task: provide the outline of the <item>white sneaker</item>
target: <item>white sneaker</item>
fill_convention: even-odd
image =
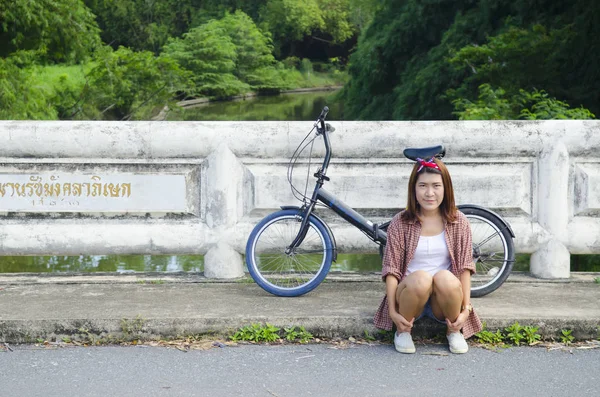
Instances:
[[[467,353],[468,349],[468,345],[461,332],[455,332],[447,335],[447,339],[449,344],[449,348],[452,353],[457,354],[462,354]]]
[[[396,331],[394,338],[394,342],[395,348],[398,352],[411,354],[416,352],[416,351],[410,332],[405,332],[398,334]]]

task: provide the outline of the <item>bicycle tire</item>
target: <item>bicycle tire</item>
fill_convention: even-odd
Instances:
[[[298,209],[287,209],[270,214],[258,223],[250,234],[246,247],[246,262],[249,273],[255,282],[266,291],[277,296],[292,297],[303,295],[313,290],[322,282],[330,270],[333,254],[333,245],[326,226],[314,216],[309,216],[309,229],[306,236],[300,246],[290,254],[285,254],[285,249],[293,241],[299,230],[302,219],[302,212]]]
[[[504,283],[510,274],[514,265],[515,255],[514,244],[510,233],[504,222],[494,214],[484,209],[474,208],[462,208],[461,210],[469,221],[473,238],[473,257],[476,268],[476,273],[471,279],[471,297],[481,297],[494,291]]]
[[[502,221],[494,214],[489,212],[484,209],[472,208],[462,208],[461,210],[465,215],[469,221],[473,237],[473,256],[476,267],[476,273],[471,282],[471,297],[479,297],[484,296],[494,291],[502,285],[511,273],[514,263],[515,255],[514,244],[510,233]],[[497,235],[500,243],[503,247],[503,252],[496,262],[481,260],[483,258],[492,256],[496,254],[495,252],[482,252],[481,248],[484,244],[480,243],[490,237],[490,233]],[[382,259],[386,247],[383,243],[379,248],[380,255]],[[379,226],[382,230],[387,231],[390,221]],[[482,221],[490,228],[488,234],[481,226]],[[488,263],[494,263],[498,266],[488,266]],[[493,244],[488,245],[491,248]]]

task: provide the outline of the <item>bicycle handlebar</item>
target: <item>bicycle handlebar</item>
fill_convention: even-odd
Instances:
[[[329,111],[329,108],[326,106],[325,106],[320,114],[318,119],[323,122],[327,115]]]

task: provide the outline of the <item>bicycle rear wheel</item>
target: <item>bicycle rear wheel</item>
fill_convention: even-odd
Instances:
[[[473,208],[460,208],[469,221],[473,238],[473,257],[476,268],[476,273],[471,279],[471,297],[478,297],[486,295],[492,292],[502,285],[511,273],[515,257],[514,246],[511,234],[503,222],[494,214],[483,209]]]
[[[275,295],[291,297],[303,295],[317,287],[323,280],[329,271],[332,262],[333,244],[326,228],[316,217],[310,216],[307,235],[300,245],[292,252],[286,255],[285,251],[299,232],[302,219],[300,209],[288,209],[273,213],[258,223],[250,235],[246,248],[246,263],[250,274],[256,283],[265,290]]]

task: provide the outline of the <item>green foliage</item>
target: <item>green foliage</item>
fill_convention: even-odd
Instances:
[[[197,1],[191,0],[164,0],[158,1],[136,0],[85,0],[86,4],[90,7],[97,17],[98,24],[102,31],[101,36],[104,42],[111,45],[116,49],[120,46],[128,47],[135,50],[149,50],[157,53],[167,41],[169,37],[179,36],[188,29],[198,6]]]
[[[279,42],[293,40],[299,41],[305,36],[316,30],[325,28],[325,24],[318,0],[306,0],[302,1],[294,0],[269,0],[264,6],[260,12],[260,19],[266,29],[272,33],[275,40]]]
[[[162,0],[158,1],[138,0],[84,0],[97,16],[98,23],[102,31],[102,40],[114,47],[123,46],[138,50],[149,50],[158,54],[170,38],[179,37],[192,28],[197,27],[213,19],[220,19],[226,12],[243,11],[257,21],[259,9],[265,4],[267,0]]]
[[[304,328],[304,326],[300,326],[297,330],[295,326],[290,327],[292,328],[284,328],[285,336],[285,340],[292,342],[298,342],[303,344],[307,343],[313,339],[313,335]]]
[[[320,29],[332,37],[334,43],[342,43],[351,38],[358,32],[358,27],[352,23],[352,19],[351,15],[352,11],[349,0],[318,0],[320,11],[322,16],[325,28]]]
[[[283,66],[277,63],[272,53],[273,47],[270,36],[260,31],[250,17],[241,11],[237,11],[232,14],[227,14],[219,21],[235,46],[236,55],[235,72],[236,77],[249,85],[252,89],[259,90],[270,90],[283,88],[287,85],[285,81],[285,76],[282,72]]]
[[[375,13],[381,6],[381,2],[378,0],[349,0],[350,14],[350,20],[352,24],[356,26],[359,31],[361,31],[369,25],[372,20]]]
[[[488,84],[482,84],[479,88],[479,97],[476,102],[472,102],[464,98],[456,98],[452,102],[456,109],[454,113],[458,116],[460,120],[489,120],[516,119],[515,115],[518,114],[518,107],[520,104],[511,103],[506,97],[506,93],[503,89],[499,88],[495,90]],[[455,96],[452,91],[449,96]]]
[[[386,0],[375,13],[372,21],[359,37],[358,46],[350,60],[350,80],[344,90],[346,117],[364,119],[448,119],[453,117],[454,107],[450,100],[462,99],[476,102],[481,84],[487,84],[495,90],[504,90],[510,108],[512,97],[520,94],[520,90],[530,93],[543,90],[562,102],[584,107],[597,114],[600,109],[600,100],[596,94],[600,89],[600,60],[596,55],[600,50],[600,43],[590,38],[600,35],[600,25],[597,19],[600,14],[600,3],[578,0],[560,5],[554,0],[516,2],[508,0],[461,1],[449,2],[442,0],[421,1],[417,0]],[[542,118],[551,116],[555,109],[551,106],[548,113],[541,103],[537,109],[523,106]],[[584,110],[572,113],[566,117],[584,117],[590,115]],[[504,114],[492,107],[490,111],[496,116]],[[530,117],[527,113],[521,115],[519,110],[514,118]],[[508,104],[500,102],[495,104],[502,109]],[[558,114],[565,113],[564,108],[559,108]],[[486,117],[487,109],[480,109]]]
[[[80,61],[86,58],[92,49],[100,43],[99,30],[92,12],[87,8],[82,0],[40,0],[14,1],[2,0],[0,6],[0,57],[5,57],[17,51],[36,51],[39,58],[45,61],[59,62],[66,61]]]
[[[594,281],[596,284],[600,284],[600,277],[596,277],[594,280]]]
[[[115,51],[107,47],[99,55],[96,61],[96,65],[89,73],[90,86],[87,106],[91,106],[94,110],[88,108],[86,112],[96,112],[96,118],[115,119],[131,119],[142,106],[162,104],[175,93],[188,88],[187,73],[181,70],[175,61],[165,56],[156,57],[149,51],[138,52],[122,47]]]
[[[221,20],[212,20],[184,34],[182,39],[172,39],[164,49],[164,53],[175,60],[184,68],[192,72],[196,88],[192,93],[216,97],[227,97],[253,90],[278,90],[292,86],[290,74],[282,64],[277,63],[272,53],[273,49],[269,35],[262,33],[249,16],[240,11],[231,14],[227,13]]]
[[[81,118],[86,116],[82,113],[84,103],[87,83],[85,76],[94,65],[89,63],[80,65],[68,65],[63,64],[57,65],[35,66],[29,69],[32,76],[33,84],[42,90],[49,105],[55,109],[58,118],[63,120],[68,119]]]
[[[163,54],[177,61],[181,67],[191,72],[198,93],[211,96],[229,96],[245,91],[249,87],[238,79],[234,74],[237,58],[236,47],[226,30],[219,21],[213,20],[184,34],[182,39],[173,39],[165,46]]]
[[[457,98],[451,101],[455,108],[454,114],[461,120],[490,120],[513,119],[539,120],[546,119],[592,119],[596,116],[584,107],[570,109],[568,104],[551,97],[545,91],[536,90],[529,92],[522,89],[516,94],[510,95],[502,88],[495,89],[487,83],[480,86],[478,100],[474,102],[464,98]],[[456,90],[448,90],[448,97],[453,98],[457,96]]]
[[[274,342],[282,339],[280,333],[281,329],[268,323],[263,325],[255,323],[248,326],[243,327],[237,330],[230,338],[234,342],[244,341],[251,342]],[[292,327],[283,329],[283,338],[288,341],[290,342],[307,343],[314,339],[313,335],[302,326],[299,327],[293,326]]]
[[[538,332],[539,327],[527,326],[522,326],[517,322],[504,329],[506,330],[506,335],[499,329],[494,332],[489,331],[485,329],[485,322],[483,325],[483,330],[475,334],[475,336],[479,343],[495,346],[504,346],[506,340],[507,341],[518,346],[523,342],[529,345],[535,344],[541,339],[541,335]]]
[[[31,64],[31,58],[35,57],[35,53],[31,51],[28,52],[20,51],[6,58],[0,58],[0,119],[11,120],[24,120],[28,119],[49,120],[57,119],[58,115],[56,111],[47,100],[47,94],[44,89],[36,84],[29,67]]]
[[[364,330],[364,339],[368,341],[375,341],[376,339],[375,337],[370,334],[368,330]]]
[[[479,332],[474,335],[478,340],[479,343],[487,344],[495,346],[504,345],[504,336],[501,330],[497,330],[495,333],[490,331],[486,330],[486,325],[484,322],[483,329]]]
[[[459,70],[463,69],[466,73],[462,88],[479,85],[485,83],[495,86],[501,86],[510,93],[516,93],[523,87],[545,87],[549,86],[549,80],[558,79],[558,61],[554,49],[563,47],[572,34],[569,26],[549,31],[542,25],[537,24],[528,29],[509,26],[507,31],[488,38],[487,43],[482,45],[468,45],[462,48],[449,60],[452,66]]]
[[[249,326],[242,327],[231,336],[230,339],[235,342],[241,341],[258,342],[273,342],[281,338],[278,333],[280,329],[268,323],[264,326],[255,323]]]
[[[568,345],[572,343],[574,339],[574,336],[572,336],[572,330],[568,329],[563,329],[562,331],[561,329],[561,334],[560,339],[561,337],[561,342],[565,344],[566,345]]]
[[[568,104],[551,97],[544,91],[535,90],[531,93],[521,90],[520,92],[522,100],[525,104],[530,104],[531,109],[521,109],[520,116],[523,119],[531,120],[554,119],[594,119],[595,115],[587,109],[582,106],[578,108],[570,109]]]
[[[539,327],[528,326],[524,326],[522,329],[525,341],[528,345],[530,345],[534,344],[540,340],[541,336],[538,332]]]
[[[302,73],[307,74],[311,74],[309,73],[313,72],[313,67],[312,63],[309,59],[305,58],[303,58],[300,63],[299,69]]]
[[[295,45],[310,38],[326,44],[330,47],[341,44],[356,36],[359,30],[358,24],[366,24],[371,17],[374,5],[379,2],[372,0],[353,1],[349,0],[269,0],[260,8],[259,17],[259,25],[266,31],[270,31],[273,36],[277,54],[282,47],[287,47],[291,55],[295,55]],[[353,17],[356,10],[360,11],[357,19]]]
[[[525,339],[523,328],[518,322],[515,322],[514,324],[504,329],[507,333],[505,336],[505,338],[512,342],[516,345],[519,346],[522,340]]]

